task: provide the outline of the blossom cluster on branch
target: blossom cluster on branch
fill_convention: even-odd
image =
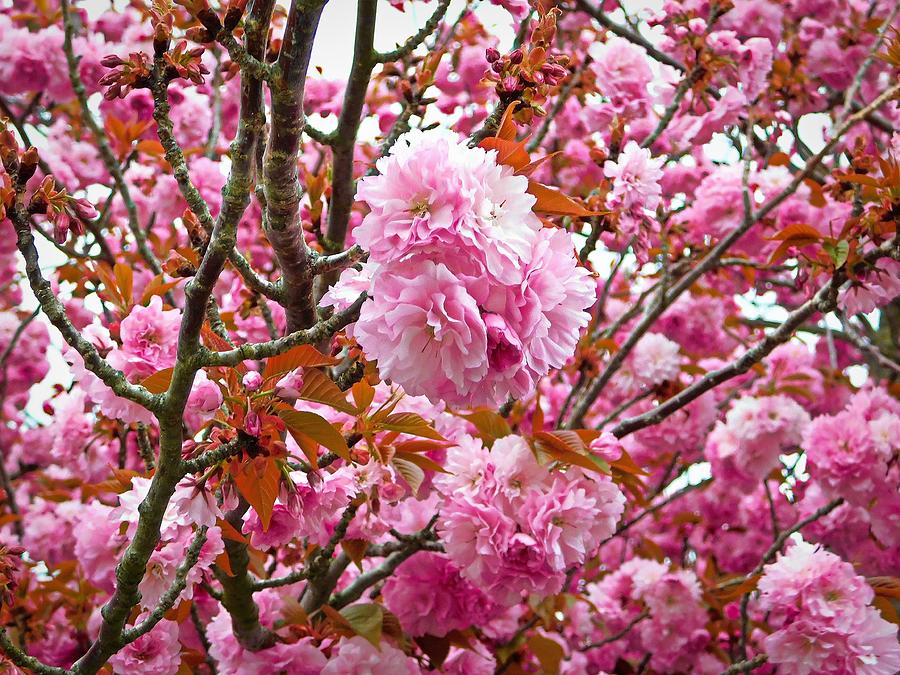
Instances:
[[[900,8],[890,0],[661,0],[639,4],[602,0],[138,0],[128,3],[14,0],[0,9],[0,671],[51,675],[229,673],[515,674],[846,673],[892,675],[900,670],[900,138]],[[347,78],[333,79],[316,46],[339,39],[351,56]],[[324,34],[354,9],[353,34]],[[387,39],[403,13],[416,27],[408,35]]]

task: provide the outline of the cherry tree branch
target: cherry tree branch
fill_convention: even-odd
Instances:
[[[230,59],[239,65],[244,75],[258,81],[270,81],[273,76],[273,69],[271,65],[266,63],[259,57],[246,48],[230,32],[223,28],[215,39],[227,49]]]
[[[135,240],[139,253],[155,274],[160,274],[162,269],[156,256],[147,243],[145,233],[140,222],[136,206],[132,198],[120,164],[113,153],[105,132],[94,118],[90,108],[86,91],[78,70],[79,60],[74,51],[72,42],[74,33],[74,26],[68,0],[61,0],[61,8],[64,30],[63,48],[67,63],[70,82],[79,104],[84,122],[91,132],[104,165],[113,178],[116,188],[120,194],[126,209],[130,231]]]
[[[839,142],[848,130],[864,119],[866,115],[897,96],[900,91],[900,85],[896,85],[884,92],[863,109],[851,116],[836,129],[832,137],[780,193],[767,202],[754,213],[746,213],[741,225],[724,237],[698,262],[696,266],[675,282],[669,292],[661,293],[656,304],[645,313],[632,332],[612,357],[604,370],[588,387],[575,405],[567,428],[577,428],[583,425],[584,417],[611,378],[621,367],[637,343],[669,306],[704,274],[715,267],[724,253],[754,225],[759,222],[792,195]]]
[[[324,256],[316,256],[312,263],[313,273],[317,275],[332,272],[339,271],[360,261],[364,261],[368,257],[368,253],[358,245],[355,245],[350,248],[342,252]]]
[[[751,659],[737,662],[729,667],[722,671],[721,675],[735,675],[752,671],[766,663],[768,659],[767,655],[763,654],[759,654]]]
[[[316,317],[312,291],[311,257],[305,239],[299,213],[300,193],[298,174],[298,156],[305,119],[303,108],[304,89],[313,43],[325,0],[292,0],[282,45],[276,65],[276,74],[271,84],[271,124],[263,162],[263,192],[265,196],[265,234],[272,246],[282,272],[282,303],[286,312],[288,332],[312,326]]]
[[[152,411],[160,410],[161,401],[160,397],[151,393],[141,385],[130,383],[122,372],[114,368],[104,359],[93,345],[85,339],[68,318],[64,307],[54,293],[50,282],[44,278],[40,267],[39,256],[30,227],[28,217],[20,199],[8,214],[14,225],[17,235],[17,246],[25,261],[26,274],[30,287],[47,319],[61,334],[66,343],[77,351],[84,361],[85,368],[102,380],[115,394],[134,402]]]
[[[388,577],[406,560],[419,551],[427,549],[437,536],[429,526],[410,537],[404,542],[405,547],[400,550],[388,555],[379,566],[361,574],[343,590],[333,595],[328,604],[337,609],[341,608],[359,599],[366,590],[382,580]]]
[[[63,668],[55,667],[45,664],[38,659],[29,655],[23,650],[14,644],[10,639],[5,628],[0,628],[0,648],[14,664],[22,668],[27,668],[39,675],[68,675],[70,671]]]
[[[845,93],[843,109],[840,119],[845,119],[853,109],[853,103],[868,70],[874,61],[886,35],[887,31],[893,24],[895,19],[900,11],[900,4],[895,4],[892,10],[878,29],[875,40],[870,48],[866,58],[859,67],[851,84]]]
[[[611,20],[600,8],[591,6],[586,0],[576,0],[576,4],[579,9],[595,19],[604,27],[611,32],[645,49],[648,55],[659,62],[672,67],[683,72],[687,70],[685,66],[675,59],[659,50],[642,35],[629,27],[620,25]]]
[[[337,252],[343,248],[355,192],[353,173],[354,152],[364,103],[373,67],[377,61],[377,55],[373,48],[377,6],[377,0],[358,0],[353,60],[336,129],[332,141],[333,169],[332,190],[325,239],[322,243],[327,252]]]
[[[231,569],[231,574],[216,567],[215,574],[223,589],[221,603],[231,617],[234,635],[241,646],[251,651],[259,651],[273,645],[276,636],[259,622],[259,608],[253,600],[253,582],[248,573],[249,555],[245,544],[225,538],[224,545]],[[225,520],[240,532],[243,525],[243,517],[250,506],[243,498],[238,508],[226,514]]]
[[[167,612],[174,606],[187,584],[187,577],[191,570],[198,562],[201,550],[207,539],[208,528],[204,526],[198,529],[187,550],[184,558],[176,571],[175,578],[170,586],[161,596],[156,606],[142,622],[122,633],[121,646],[127,645],[153,629],[164,617]]]
[[[766,357],[779,345],[787,341],[804,322],[816,312],[826,313],[836,308],[838,289],[847,280],[846,271],[838,270],[832,277],[812,298],[790,313],[786,319],[770,334],[730,364],[710,372],[677,394],[655,408],[640,415],[625,420],[611,430],[619,439],[638,430],[658,423],[714,387],[750,370],[753,365]],[[880,257],[888,256],[900,260],[900,242],[895,239],[885,243],[866,256],[866,260],[873,261]]]
[[[377,63],[386,63],[399,60],[410,54],[430,36],[434,33],[447,11],[451,3],[451,0],[439,0],[438,4],[435,10],[420,30],[395,49],[387,52],[376,52],[373,60]]]
[[[588,651],[592,649],[599,648],[617,641],[626,635],[639,623],[649,616],[649,610],[644,610],[631,621],[628,625],[618,632],[602,640],[591,643],[581,648],[581,651]]]
[[[363,293],[351,306],[327,319],[321,321],[310,328],[293,332],[283,337],[266,342],[243,344],[232,350],[217,352],[201,350],[200,362],[204,367],[225,366],[234,366],[245,360],[258,360],[278,355],[296,346],[304,344],[315,344],[332,335],[357,319],[360,308],[367,297]]]
[[[756,567],[743,578],[731,580],[720,587],[727,587],[745,582],[761,574],[766,564],[773,560],[789,537],[808,525],[823,517],[844,503],[844,498],[838,498],[821,507],[812,514],[777,535],[773,544],[765,553]],[[742,594],[740,607],[741,625],[739,651],[742,659],[746,659],[746,652],[749,624],[748,612],[750,596],[753,588]]]

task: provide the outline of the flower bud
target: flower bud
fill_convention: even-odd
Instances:
[[[53,223],[53,236],[55,241],[60,244],[64,244],[68,236],[71,219],[65,212],[58,214]]]
[[[222,28],[222,25],[217,15],[208,7],[197,12],[197,18],[201,23],[209,32],[213,36],[217,35]]]
[[[213,41],[214,39],[204,27],[200,26],[194,26],[186,30],[185,36],[189,41],[200,43],[208,43]]]
[[[230,33],[236,28],[243,14],[246,3],[246,1],[241,2],[231,2],[227,8],[223,22],[224,31],[225,30]]]
[[[496,48],[488,47],[485,52],[486,59],[489,63],[493,63],[499,60],[501,55],[499,51]]]
[[[23,185],[34,175],[39,161],[38,152],[35,147],[31,146],[23,154],[20,161],[17,179],[19,183]]]
[[[550,63],[547,63],[542,66],[541,70],[548,79],[553,79],[558,81],[565,77],[569,72],[563,67],[559,65]]]
[[[105,56],[100,60],[100,64],[105,67],[110,68],[114,68],[125,64],[126,62],[118,56],[113,54]]]
[[[99,215],[93,205],[85,199],[81,198],[72,200],[72,207],[77,217],[83,221],[90,221],[96,219]]]
[[[517,48],[508,55],[510,62],[514,64],[521,64],[524,58],[524,54],[521,48]]]
[[[258,390],[263,382],[263,376],[257,371],[249,371],[242,377],[242,384],[246,390],[252,392]]]
[[[277,382],[274,390],[275,394],[281,398],[288,399],[295,399],[299,397],[303,386],[303,376],[302,369],[296,369],[286,375]]]

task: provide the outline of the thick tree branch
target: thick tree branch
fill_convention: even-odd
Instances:
[[[327,252],[335,253],[343,248],[355,191],[355,183],[353,177],[354,152],[363,108],[372,70],[376,60],[373,44],[378,0],[358,0],[353,60],[336,131],[332,143],[333,164],[332,195],[329,204],[328,223],[323,244]]]
[[[224,542],[232,574],[216,568],[216,576],[223,589],[221,603],[230,614],[234,634],[241,646],[251,651],[258,651],[274,645],[275,635],[260,624],[258,607],[252,599],[253,583],[248,573],[249,557],[246,545],[226,538]],[[250,505],[243,501],[238,508],[226,514],[225,520],[239,531],[243,526],[243,517]]]
[[[266,236],[273,248],[282,271],[282,302],[286,312],[288,333],[313,325],[316,318],[312,292],[311,258],[305,240],[299,214],[300,192],[298,177],[298,155],[305,119],[303,104],[305,81],[314,39],[324,2],[320,0],[293,0],[290,11],[272,85],[271,126],[263,162]]]

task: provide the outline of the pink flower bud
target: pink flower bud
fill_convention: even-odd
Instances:
[[[86,220],[90,221],[96,219],[99,215],[93,205],[85,199],[80,198],[78,199],[72,200],[72,207],[77,217],[82,221]]]
[[[508,55],[510,62],[514,64],[521,64],[524,58],[524,54],[521,48],[517,48]]]
[[[396,483],[391,482],[383,484],[379,488],[379,494],[382,500],[389,503],[395,503],[404,497],[405,491],[403,487]]]
[[[262,385],[263,379],[261,374],[257,371],[250,371],[244,375],[242,379],[242,384],[246,390],[252,392],[257,390]]]
[[[276,395],[282,398],[291,399],[295,399],[300,396],[300,392],[303,386],[303,374],[301,369],[297,369],[283,377],[277,382],[274,390]]]
[[[622,456],[623,448],[619,440],[611,432],[603,431],[600,436],[592,441],[589,447],[591,452],[604,460],[608,462],[616,461]]]
[[[125,64],[127,62],[116,55],[112,54],[103,57],[100,61],[101,65],[108,68],[114,68]]]
[[[489,63],[493,63],[499,60],[501,55],[499,51],[492,47],[487,48],[485,53],[486,59]]]

